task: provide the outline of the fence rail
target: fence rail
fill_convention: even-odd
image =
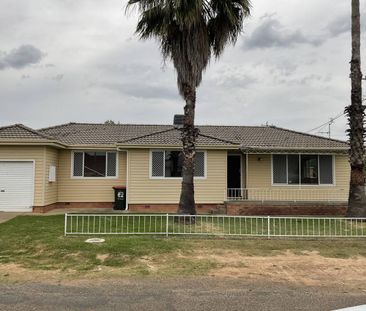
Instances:
[[[366,218],[291,217],[249,216],[205,215],[197,215],[193,216],[168,214],[65,214],[65,235],[183,235],[222,236],[264,237],[265,238],[277,237],[290,238],[366,238]]]
[[[322,189],[306,188],[289,187],[285,188],[228,188],[226,195],[227,200],[232,201],[285,201],[302,202],[306,201],[335,202],[346,202],[347,200],[348,192],[344,189],[336,188],[332,189],[320,188]]]

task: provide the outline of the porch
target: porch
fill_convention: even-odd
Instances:
[[[225,202],[248,202],[257,203],[272,202],[277,203],[281,202],[300,203],[339,203],[344,204],[348,201],[349,183],[349,167],[347,156],[339,154],[333,154],[315,153],[310,154],[298,153],[289,153],[269,154],[229,152],[227,156],[227,186],[225,190]]]
[[[296,188],[277,188],[274,187],[270,188],[227,188],[226,201],[247,201],[266,202],[264,201],[276,202],[280,201],[285,202],[346,202],[347,200],[348,190],[341,188],[323,188],[315,189],[314,187],[308,188],[294,187]]]

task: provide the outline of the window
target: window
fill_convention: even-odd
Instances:
[[[151,156],[152,162],[151,160],[152,164],[151,176],[154,177],[159,177],[164,176],[164,152],[162,151],[156,151],[152,152],[152,158]]]
[[[319,183],[318,174],[318,156],[316,155],[301,155],[301,184],[317,184]]]
[[[285,183],[287,182],[286,163],[286,156],[280,155],[273,155],[273,182],[276,183],[280,184]]]
[[[333,156],[329,155],[273,155],[272,160],[272,164],[273,184],[304,185],[329,185],[333,184]]]
[[[95,178],[116,177],[117,175],[117,153],[115,152],[89,151],[84,152],[73,152],[73,177],[91,177]]]
[[[178,151],[165,151],[165,177],[182,177],[183,156],[183,153]]]
[[[288,164],[287,162],[288,168],[288,184],[299,184],[299,159],[298,155],[288,155],[287,158]]]
[[[333,184],[333,160],[332,162],[333,157],[330,155],[322,155],[320,156],[319,157],[319,174],[320,184]]]
[[[104,152],[84,152],[84,177],[105,177],[106,175],[106,153]]]
[[[170,178],[178,178],[182,177],[183,155],[182,151],[151,151],[151,177]],[[205,153],[201,151],[197,151],[195,159],[195,168],[194,177],[205,177]]]

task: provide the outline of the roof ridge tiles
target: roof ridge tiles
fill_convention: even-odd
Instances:
[[[115,126],[172,126],[174,125],[167,124],[145,123],[124,123],[108,124],[96,122],[97,123],[89,122],[67,122],[69,123],[65,123],[53,126],[41,128],[37,130],[46,130],[65,126],[72,125],[96,125]],[[224,125],[214,124],[210,125],[206,124],[201,124],[203,125],[196,125],[196,127],[230,127],[251,128],[265,128],[270,127],[272,126],[260,125]]]
[[[25,125],[20,123],[16,123],[16,124],[5,126],[0,127],[0,131],[6,129],[12,128],[16,128],[17,127],[27,131],[44,138],[50,140],[56,140],[56,138],[49,135],[44,134]]]
[[[204,137],[209,138],[220,141],[226,143],[232,144],[235,145],[240,145],[232,141],[223,139],[213,136],[205,134],[198,133],[199,136],[203,136]]]
[[[126,140],[119,141],[116,143],[124,143],[133,141],[139,139],[153,136],[159,134],[165,133],[176,129],[175,127],[171,127],[171,128],[161,131],[154,132],[132,138],[130,138]]]
[[[84,125],[111,126],[163,126],[167,127],[167,126],[171,127],[173,125],[165,124],[153,124],[133,123],[122,123],[112,124],[98,123],[78,122],[68,122],[70,123],[66,123],[54,126],[47,127],[38,129],[40,131],[42,131],[56,128],[63,127],[70,125]]]
[[[46,130],[53,129],[66,126],[68,125],[77,124],[73,122],[67,122],[69,123],[65,123],[53,126],[41,128],[37,130],[40,131],[44,131]]]

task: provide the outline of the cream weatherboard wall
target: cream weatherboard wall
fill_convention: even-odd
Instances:
[[[246,188],[249,188],[249,199],[251,199],[251,193],[254,200],[256,194],[262,196],[264,200],[277,195],[282,200],[292,200],[298,198],[301,193],[300,199],[304,201],[311,201],[317,198],[325,200],[333,195],[346,201],[347,201],[349,188],[350,168],[348,162],[348,156],[344,155],[334,155],[335,184],[330,186],[323,185],[317,186],[283,186],[272,185],[272,172],[271,155],[267,154],[248,155],[248,167],[247,176],[248,178]],[[301,192],[295,190],[301,188]]]
[[[59,150],[59,161],[57,178],[58,186],[58,202],[113,202],[114,200],[113,186],[126,186],[126,152],[119,152],[118,159],[118,178],[71,178],[72,150]]]
[[[114,202],[112,186],[126,185],[126,152],[118,152],[118,177],[114,179],[96,178],[92,179],[71,178],[72,151],[44,146],[8,146],[0,146],[0,159],[13,160],[33,160],[35,164],[35,177],[34,206],[43,206],[59,202]],[[130,149],[128,153],[128,204],[176,204],[179,200],[181,185],[181,179],[150,179],[150,149]],[[195,192],[196,202],[200,204],[207,203],[222,203],[225,199],[227,171],[227,150],[207,150],[206,179],[195,179]],[[294,199],[295,192],[291,193],[291,189],[301,188],[297,186],[272,186],[271,155],[265,154],[261,155],[248,155],[247,179],[245,187],[251,189],[264,189],[268,191],[287,189],[286,196],[281,196],[282,201]],[[304,199],[312,200],[314,196],[314,188],[325,200],[328,195],[327,190],[336,191],[347,200],[348,195],[350,170],[347,155],[335,155],[335,186],[302,186]],[[50,166],[56,166],[56,182],[49,182],[48,175]],[[246,161],[243,155],[243,168]],[[265,193],[261,196],[266,200]]]
[[[44,190],[45,188],[44,195],[44,204],[42,205],[47,205],[52,204],[58,202],[58,183],[57,179],[59,171],[58,162],[58,155],[59,151],[55,148],[45,147],[44,150],[44,155],[45,159],[44,164]],[[56,182],[50,182],[49,179],[49,171],[51,166],[55,166],[56,168]]]
[[[128,165],[129,169],[128,180],[128,204],[178,204],[181,187],[181,178],[168,178],[154,179],[150,178],[150,150],[146,149],[132,149],[128,151]],[[207,156],[207,166],[206,178],[202,179],[199,178],[195,179],[195,195],[196,203],[200,204],[205,203],[221,203],[224,201],[226,188],[226,176],[227,150],[208,150],[206,154]]]

